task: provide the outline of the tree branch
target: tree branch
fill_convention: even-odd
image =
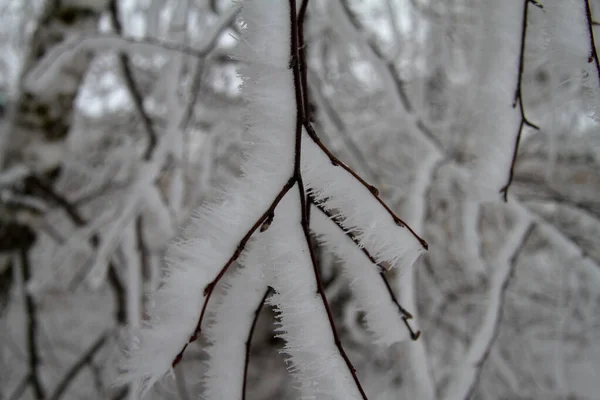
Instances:
[[[525,229],[521,229],[522,233],[518,235],[518,241],[513,240],[508,242],[497,261],[498,265],[490,283],[490,299],[487,310],[479,330],[472,340],[462,365],[458,367],[455,378],[446,393],[445,399],[451,400],[462,399],[469,399],[477,383],[484,364],[499,332],[499,328],[503,315],[504,298],[519,257],[537,224],[530,222],[525,222]],[[505,260],[502,253],[509,253],[506,248],[510,245],[516,245],[507,256]]]
[[[265,302],[273,290],[271,287],[268,287],[260,303],[256,309],[254,313],[254,317],[245,343],[246,347],[243,378],[242,387],[242,400],[246,400],[246,396],[247,378],[250,360],[252,340],[258,319]]]
[[[44,399],[45,396],[43,386],[39,375],[40,355],[36,339],[38,326],[36,305],[33,296],[27,290],[25,286],[31,279],[31,267],[29,262],[28,249],[21,249],[19,255],[24,285],[23,289],[27,324],[26,335],[26,342],[28,358],[29,380],[34,391],[35,398],[39,400]]]
[[[127,91],[129,92],[135,108],[141,120],[148,139],[148,143],[143,156],[144,161],[150,161],[152,155],[158,141],[156,132],[154,129],[152,121],[144,109],[143,102],[143,97],[134,79],[132,68],[130,64],[129,58],[125,53],[120,53],[118,57],[119,61],[119,66],[121,70]],[[109,9],[111,21],[115,30],[118,35],[122,35],[122,24],[119,17],[118,0],[111,0],[109,4]]]
[[[600,84],[600,61],[598,57],[593,29],[593,25],[599,24],[596,22],[594,22],[590,5],[589,0],[583,0],[585,5],[585,10],[588,29],[589,34],[590,48],[590,54],[587,61],[590,63],[594,62],[599,82]]]
[[[521,41],[518,71],[517,87],[515,91],[515,95],[513,105],[514,109],[518,103],[521,119],[515,142],[509,171],[509,175],[506,184],[500,189],[504,202],[507,202],[508,196],[508,192],[514,178],[514,172],[519,148],[524,127],[527,126],[539,131],[539,126],[533,123],[527,118],[523,104],[522,89],[522,80],[524,71],[525,57],[525,51],[528,23],[528,17],[529,5],[532,4],[539,8],[543,8],[543,6],[534,0],[524,0],[524,9],[522,21]]]

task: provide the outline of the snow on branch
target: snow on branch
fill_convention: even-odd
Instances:
[[[521,81],[524,65],[524,56],[529,6],[533,3],[529,0],[510,0],[503,2],[490,2],[481,6],[486,8],[484,14],[487,19],[484,23],[489,33],[483,41],[482,63],[484,72],[481,77],[481,90],[477,99],[479,110],[476,116],[475,128],[478,133],[474,146],[475,161],[473,177],[474,188],[481,200],[494,200],[499,190],[506,195],[512,179],[512,174],[522,132],[525,126],[538,128],[525,117],[521,96]],[[507,182],[506,171],[511,171]]]
[[[401,307],[397,302],[386,279],[381,265],[376,264],[368,252],[363,252],[364,248],[359,248],[353,240],[353,236],[344,231],[335,221],[327,216],[325,211],[315,206],[315,210],[311,214],[311,226],[321,243],[343,261],[342,266],[343,273],[350,282],[350,287],[357,298],[357,302],[360,309],[365,312],[365,320],[368,329],[381,344],[387,346],[410,338],[417,339],[420,335],[412,331],[407,321],[413,316]],[[389,291],[391,296],[381,295]]]
[[[269,285],[276,291],[268,301],[278,309],[282,337],[286,340],[285,352],[290,355],[291,369],[299,379],[302,395],[311,398],[367,399],[354,367],[342,345],[324,289],[310,235],[310,206],[312,202],[326,210],[335,210],[335,221],[355,239],[347,244],[360,253],[363,247],[374,255],[366,258],[394,266],[411,265],[427,244],[379,198],[377,190],[334,156],[321,142],[309,121],[306,65],[303,36],[303,21],[308,1],[303,0],[297,16],[296,1],[286,4],[262,0],[246,1],[241,15],[244,29],[236,57],[244,61],[242,91],[245,98],[246,150],[240,177],[224,189],[218,202],[203,206],[191,220],[182,237],[171,246],[166,257],[166,274],[149,310],[150,320],[134,334],[134,342],[122,364],[121,382],[133,381],[143,392],[182,360],[185,350],[201,333],[206,316],[212,315],[213,325],[206,329],[213,346],[207,350],[212,355],[206,380],[209,393],[220,397],[227,386],[225,370],[234,369],[241,385],[230,388],[233,396],[244,395],[249,348],[257,314],[269,292],[264,289]],[[400,318],[413,338],[417,338],[406,321],[411,316],[398,305],[389,286],[372,265],[354,266],[364,279],[375,280],[356,287],[363,293],[373,286],[389,291],[392,301],[386,300],[386,309],[398,316],[394,303],[403,314]],[[227,272],[246,250],[245,260],[252,260],[241,273],[230,278],[229,287],[209,312],[208,308],[212,295],[219,296],[217,285],[228,280]],[[268,266],[267,282],[250,276],[261,261]],[[386,329],[374,320],[373,325],[387,343],[395,341],[382,331]],[[231,308],[242,314],[232,322],[226,315]],[[368,299],[366,308],[371,309],[380,304]],[[259,232],[258,245],[249,241]],[[249,329],[233,328],[248,324]],[[360,268],[371,268],[372,274]]]
[[[209,399],[225,398],[230,399],[244,399],[246,393],[247,371],[252,333],[260,310],[265,301],[267,287],[263,278],[265,273],[264,238],[261,236],[249,244],[248,251],[241,256],[240,264],[244,266],[240,268],[230,277],[225,279],[207,319],[206,336],[210,344],[205,350],[209,357],[208,367],[204,376],[205,389],[204,394]]]
[[[279,212],[271,227],[266,233],[269,237],[269,252],[272,268],[271,273],[275,292],[268,302],[276,307],[279,322],[277,329],[279,336],[286,341],[284,352],[290,356],[289,360],[292,365],[287,368],[296,376],[303,399],[332,399],[347,400],[364,398],[355,385],[343,358],[336,348],[336,344],[328,332],[332,323],[329,313],[321,300],[313,272],[312,262],[303,232],[298,223],[300,216],[300,204],[295,196],[287,195],[278,207]]]
[[[361,245],[369,249],[375,259],[379,262],[388,262],[392,267],[399,266],[404,268],[412,265],[427,246],[426,242],[418,236],[379,199],[377,190],[363,181],[360,185],[354,176],[345,165],[330,154],[326,154],[318,144],[309,135],[305,135],[302,150],[306,155],[303,167],[303,172],[306,177],[306,183],[316,203],[322,204],[325,209],[339,212],[338,222],[348,231],[353,233],[359,241]]]

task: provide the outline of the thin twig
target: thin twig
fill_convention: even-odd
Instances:
[[[310,256],[315,276],[317,290],[326,311],[335,344],[346,364],[360,394],[366,400],[367,396],[359,380],[355,369],[343,347],[335,324],[330,306],[326,297],[314,249],[311,241],[309,223],[309,205],[304,187],[301,168],[302,130],[303,125],[310,125],[306,109],[308,93],[302,91],[307,88],[306,75],[301,66],[307,62],[302,59],[305,55],[303,39],[303,24],[308,0],[303,0],[300,9],[300,14],[296,16],[296,0],[290,0],[291,34],[291,60],[299,60],[292,64],[296,102],[296,135],[294,169],[294,175],[297,185],[301,208],[301,224],[305,240]]]
[[[587,61],[590,63],[594,62],[595,64],[599,82],[600,84],[600,61],[598,57],[593,29],[593,25],[599,24],[593,20],[589,0],[584,0],[585,6],[586,17],[589,35],[590,45],[590,53]]]
[[[499,191],[502,195],[504,202],[507,202],[509,189],[513,181],[517,157],[524,127],[527,126],[539,131],[539,126],[533,123],[527,118],[523,104],[522,87],[522,83],[524,71],[525,59],[525,51],[527,34],[529,5],[532,4],[540,9],[544,7],[534,0],[524,0],[521,34],[521,42],[519,59],[517,84],[513,104],[514,109],[518,104],[521,117],[519,127],[513,148],[513,152],[509,171],[509,175],[506,183]]]
[[[378,268],[380,276],[385,285],[391,300],[395,305],[397,307],[402,319],[406,326],[410,334],[412,340],[418,340],[421,334],[420,331],[415,332],[410,325],[408,321],[414,317],[410,312],[400,305],[387,278],[385,273],[386,267],[377,261],[364,246],[360,245],[360,243],[353,233],[343,228],[337,219],[330,211],[325,209],[321,204],[312,203],[315,207],[334,223],[348,238],[354,242],[357,246],[369,260],[372,263]]]
[[[23,287],[27,326],[26,333],[26,342],[28,357],[29,376],[31,385],[34,391],[35,398],[40,400],[45,398],[43,386],[39,375],[40,355],[36,339],[38,326],[36,305],[33,296]],[[20,249],[20,261],[24,285],[31,280],[31,267],[29,262],[28,249]]]
[[[126,88],[130,95],[137,113],[141,120],[148,139],[148,143],[143,156],[144,161],[149,161],[158,142],[158,135],[154,129],[152,121],[144,109],[143,102],[143,96],[134,79],[132,69],[129,58],[126,54],[122,53],[118,57],[120,70],[121,69]],[[118,35],[122,34],[123,29],[121,21],[119,17],[118,0],[111,0],[109,4],[109,12],[112,24],[115,31]]]
[[[386,203],[380,198],[378,189],[368,183],[353,170],[348,166],[337,158],[322,142],[319,138],[315,130],[309,122],[305,121],[304,126],[309,136],[329,158],[334,166],[338,166],[345,170],[370,192],[377,201],[388,213],[399,227],[406,227],[409,231],[420,243],[424,249],[428,250],[428,243],[417,234],[414,230],[392,211]]]
[[[188,345],[196,340],[201,331],[201,327],[209,301],[215,288],[230,267],[239,257],[253,234],[262,226],[265,221],[272,219],[275,208],[295,183],[293,176],[283,187],[273,201],[267,210],[258,218],[254,224],[246,233],[237,246],[234,252],[215,278],[207,285],[204,291],[205,298],[197,324],[195,329],[188,341],[174,358],[172,365],[174,367],[180,362]]]
[[[243,378],[242,387],[242,400],[246,399],[247,378],[250,360],[252,339],[256,326],[259,316],[266,300],[273,290],[271,287],[268,287],[259,304],[254,313],[254,317],[251,326],[245,343],[246,349],[245,357]]]

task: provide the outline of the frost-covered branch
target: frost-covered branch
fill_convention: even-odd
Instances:
[[[320,141],[308,115],[308,89],[302,23],[308,2],[302,2],[298,16],[295,1],[291,0],[288,7],[259,0],[246,3],[242,16],[247,27],[237,57],[248,62],[243,70],[248,146],[247,156],[242,166],[243,175],[226,188],[219,203],[203,208],[187,230],[186,237],[171,247],[167,260],[169,269],[162,286],[156,293],[151,322],[140,330],[125,362],[123,379],[139,382],[141,389],[146,390],[169,369],[180,362],[186,349],[201,333],[210,300],[234,263],[246,250],[252,255],[257,245],[247,247],[254,236],[270,238],[265,245],[268,265],[279,267],[270,273],[275,292],[268,301],[279,309],[282,333],[287,343],[285,350],[290,355],[304,395],[328,393],[336,398],[367,398],[351,362],[342,345],[322,283],[310,237],[309,194],[317,205],[341,211],[339,223],[345,230],[352,231],[360,246],[368,247],[375,260],[394,266],[411,265],[427,244],[379,198],[377,190],[334,156]],[[204,331],[213,344],[207,351],[216,353],[211,362],[222,367],[207,373],[206,386],[209,393],[220,393],[225,390],[221,378],[224,364],[240,371],[242,386],[228,388],[238,393],[244,386],[247,357],[242,351],[244,342],[238,337],[240,329],[229,330],[233,336],[227,343],[237,343],[234,357],[222,357],[223,345],[217,327],[230,324],[219,310],[219,305],[243,303],[249,307],[242,322],[248,319],[264,299],[264,287],[258,280],[255,290],[244,292],[232,285],[229,293],[217,304],[213,324]],[[185,305],[176,312],[171,308],[179,304],[197,304],[200,310]],[[233,301],[240,296],[251,294],[253,301]],[[318,386],[306,381],[321,375]],[[385,281],[375,275],[375,282],[385,287]],[[326,363],[336,363],[337,368],[326,367]],[[332,170],[333,174],[323,174],[324,169]],[[291,35],[281,37],[287,30]]]
[[[589,0],[583,0],[585,7],[585,14],[589,37],[588,37],[590,49],[589,56],[587,62],[589,63],[594,62],[597,75],[598,75],[598,81],[600,84],[600,61],[598,55],[596,46],[595,35],[593,29],[594,22],[591,9]]]

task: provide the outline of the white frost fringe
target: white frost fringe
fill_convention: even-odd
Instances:
[[[220,203],[202,207],[191,219],[186,230],[167,252],[165,276],[159,289],[154,295],[149,311],[150,319],[134,336],[134,344],[121,364],[120,382],[138,382],[143,394],[171,368],[172,361],[191,336],[196,326],[204,298],[203,293],[206,286],[212,281],[234,252],[243,236],[270,204],[292,173],[294,153],[294,137],[296,108],[292,75],[288,68],[290,43],[289,6],[287,2],[273,2],[269,0],[246,1],[241,16],[247,27],[237,53],[249,65],[242,70],[244,82],[242,89],[248,104],[245,111],[247,127],[246,137],[249,150],[242,168],[243,176],[224,189]]]
[[[302,171],[305,183],[309,188],[317,203],[321,203],[326,209],[339,212],[339,220],[344,229],[353,233],[363,247],[367,248],[373,257],[379,262],[387,262],[393,267],[399,267],[404,269],[412,265],[424,250],[417,239],[407,228],[396,225],[392,217],[377,201],[368,189],[361,184],[345,170],[338,166],[334,166],[329,159],[309,137],[305,134],[302,141],[302,152],[303,156]]]
[[[311,259],[300,221],[300,205],[296,186],[285,197],[278,206],[273,223],[266,233],[272,268],[269,272],[276,292],[267,302],[275,306],[279,321],[277,331],[286,342],[283,352],[289,354],[290,370],[297,380],[302,399],[331,399],[348,400],[361,398],[350,372],[334,342],[330,323],[321,298],[317,292],[316,281]]]
[[[210,343],[205,350],[209,357],[208,364],[204,377],[204,399],[241,399],[243,386],[246,348],[246,342],[256,311],[260,305],[267,288],[263,275],[264,252],[261,235],[249,244],[248,249],[240,262],[244,267],[240,269],[224,283],[224,289],[210,305],[211,309],[207,326],[204,332]]]
[[[361,310],[365,312],[365,321],[368,329],[376,339],[377,343],[386,346],[411,338],[409,332],[403,321],[400,312],[387,293],[387,289],[379,273],[377,268],[346,234],[330,219],[318,209],[314,208],[311,212],[311,226],[321,243],[343,261],[341,265],[343,275],[350,280],[350,286],[356,298],[356,303]]]

